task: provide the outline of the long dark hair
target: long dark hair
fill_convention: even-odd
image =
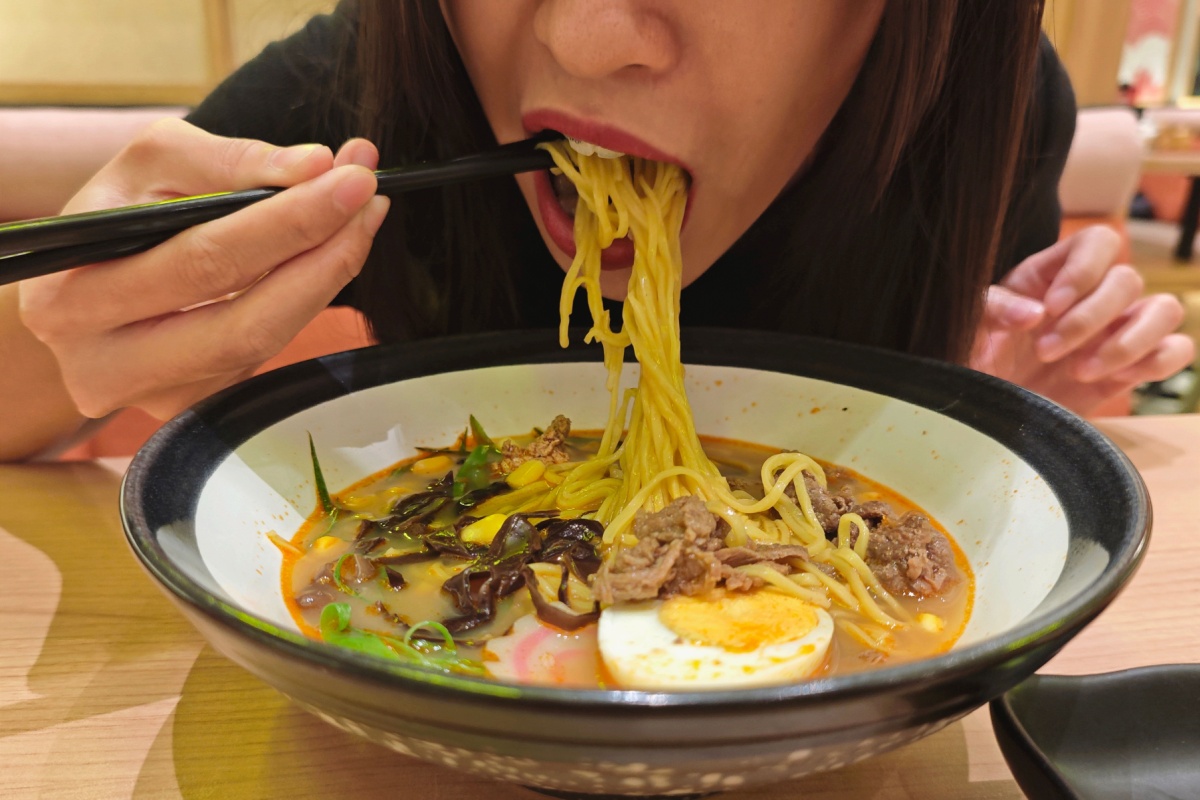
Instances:
[[[1036,126],[1031,114],[1043,0],[888,0],[879,28],[854,87],[823,138],[811,167],[788,193],[797,213],[820,224],[805,224],[802,242],[786,224],[780,232],[786,243],[761,292],[762,306],[749,315],[760,326],[822,335],[959,361],[967,354],[996,260],[1022,146]],[[386,341],[473,330],[521,327],[517,289],[520,236],[532,228],[527,207],[511,179],[438,191],[397,204],[352,292],[379,339]],[[435,0],[360,0],[353,94],[357,101],[354,132],[378,142],[384,165],[469,153],[495,142]]]

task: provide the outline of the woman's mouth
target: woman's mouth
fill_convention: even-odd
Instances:
[[[551,187],[564,212],[573,218],[576,212],[579,197],[577,188],[571,180],[564,174],[556,170],[550,170],[550,177]]]
[[[579,198],[577,187],[569,178],[556,169],[535,173],[534,177],[539,209],[549,237],[570,257],[574,258],[576,252],[574,236],[574,218],[578,208]],[[628,235],[622,239],[616,240],[601,252],[601,269],[618,269],[632,266],[634,254],[632,238]],[[578,152],[588,155],[594,154],[604,158],[623,158],[624,154],[574,139],[569,139],[572,147]]]
[[[603,158],[629,156],[675,164],[685,171],[689,187],[689,201],[684,213],[684,225],[687,220],[695,187],[691,170],[677,158],[624,131],[606,124],[573,116],[553,109],[539,109],[524,114],[522,119],[527,135],[550,131],[557,132],[566,137],[575,150],[585,155],[597,155]],[[568,257],[574,258],[576,251],[574,236],[574,217],[579,198],[576,188],[566,176],[553,174],[549,171],[532,173],[537,205],[547,235]],[[634,252],[633,241],[628,237],[615,241],[601,252],[601,267],[606,270],[632,267]]]
[[[576,253],[574,234],[574,218],[579,199],[577,189],[565,175],[555,175],[548,171],[540,171],[533,174],[538,207],[548,236],[566,255],[573,259]],[[601,252],[601,269],[629,268],[633,265],[634,251],[633,240],[627,237],[615,241]]]

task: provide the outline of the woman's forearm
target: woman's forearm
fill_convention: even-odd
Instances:
[[[32,335],[21,322],[18,310],[18,294],[16,285],[0,286],[0,425],[0,461],[16,461],[35,457],[70,437],[82,427],[86,420],[76,409],[62,381],[56,360],[50,350]]]

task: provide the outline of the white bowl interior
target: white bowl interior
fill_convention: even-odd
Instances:
[[[851,468],[907,496],[945,525],[966,554],[976,575],[975,605],[960,647],[1011,629],[1037,607],[1057,580],[1067,556],[1068,532],[1063,508],[1050,488],[1021,457],[975,429],[935,412],[882,395],[819,380],[751,369],[691,366],[686,381],[700,433],[797,450]],[[194,525],[200,553],[211,576],[244,610],[283,628],[296,629],[281,597],[280,553],[266,535],[272,531],[288,539],[317,505],[307,435],[312,433],[328,487],[334,492],[417,452],[415,447],[450,445],[473,413],[494,436],[514,435],[545,424],[557,413],[567,414],[576,429],[602,428],[608,405],[603,366],[591,362],[498,367],[440,374],[376,387],[323,403],[281,421],[245,442],[214,471],[201,492]],[[159,536],[169,555],[183,558],[168,529]],[[636,366],[628,365],[624,381],[636,381]]]

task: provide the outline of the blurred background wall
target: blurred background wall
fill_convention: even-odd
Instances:
[[[194,104],[219,80],[270,42],[293,31],[311,15],[331,9],[336,0],[42,0],[0,0],[0,104],[77,104],[81,105]],[[1142,103],[1159,101],[1185,88],[1192,94],[1187,67],[1174,69],[1195,46],[1194,30],[1185,22],[1196,0],[1047,0],[1044,26],[1062,56],[1083,106],[1113,103],[1118,82],[1143,82]],[[1176,35],[1186,27],[1188,36]],[[1165,85],[1173,77],[1177,85]]]
[[[124,105],[128,104],[189,105],[198,102],[219,80],[269,42],[293,31],[312,15],[333,8],[335,0],[57,0],[37,2],[26,0],[0,0],[0,104]]]

